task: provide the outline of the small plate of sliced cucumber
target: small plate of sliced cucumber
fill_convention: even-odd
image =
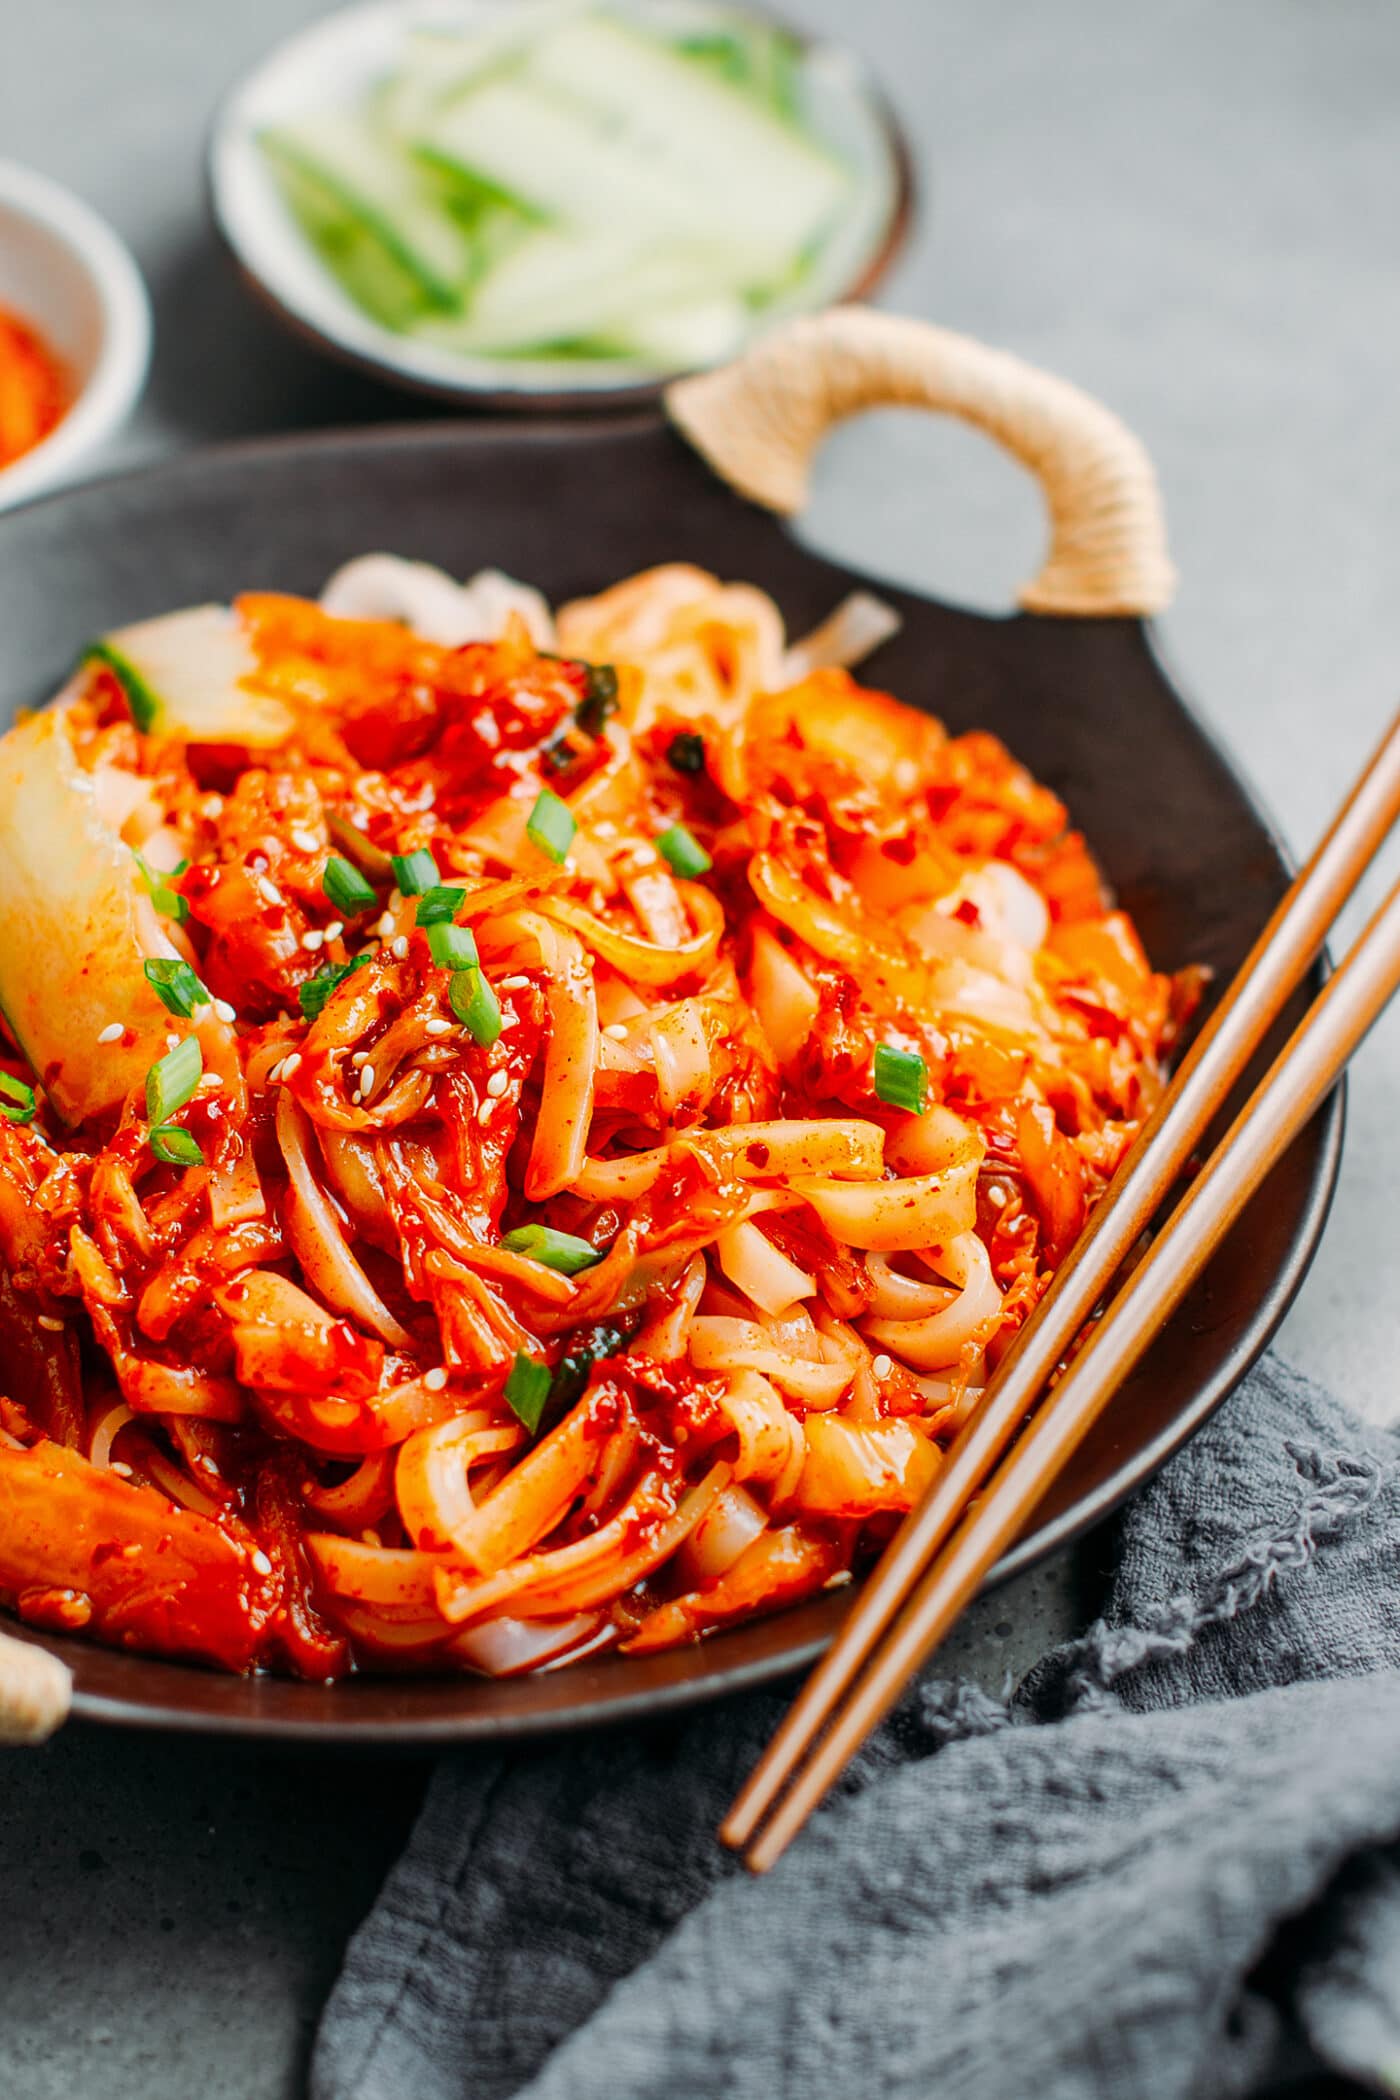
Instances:
[[[867,292],[891,261],[909,218],[908,157],[886,105],[850,53],[800,38],[768,17],[710,0],[383,0],[334,14],[277,48],[222,106],[210,146],[211,197],[218,225],[250,283],[292,324],[334,352],[419,392],[508,406],[592,405],[649,394],[678,373],[725,360],[773,322]]]

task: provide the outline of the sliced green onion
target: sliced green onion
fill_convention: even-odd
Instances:
[[[36,1113],[36,1097],[34,1089],[29,1083],[0,1071],[0,1114],[9,1124],[22,1125],[32,1121]]]
[[[439,884],[439,872],[431,849],[420,848],[405,856],[391,855],[391,864],[395,882],[402,896],[419,896],[429,891]]]
[[[322,878],[322,891],[335,908],[346,916],[353,916],[372,908],[377,902],[375,891],[357,867],[342,855],[334,855],[327,861]]]
[[[466,892],[464,888],[452,886],[434,885],[420,896],[415,915],[415,924],[421,928],[429,928],[436,924],[448,922],[454,919],[457,911],[465,900]]]
[[[433,961],[440,966],[457,971],[467,970],[475,966],[479,959],[476,941],[469,928],[447,921],[432,923],[427,928],[428,942]]]
[[[604,1258],[603,1252],[581,1238],[538,1224],[528,1224],[502,1236],[500,1245],[507,1250],[528,1257],[562,1274],[572,1275],[597,1264]]]
[[[569,1348],[554,1367],[544,1422],[550,1428],[570,1411],[587,1390],[595,1363],[621,1353],[638,1328],[639,1315],[624,1316],[622,1321],[604,1321],[574,1336]]]
[[[141,854],[133,850],[133,854],[145,887],[157,912],[183,925],[190,914],[187,900],[169,886],[170,878],[153,869]],[[170,873],[172,877],[183,873],[188,866],[188,861],[182,861],[179,867]]]
[[[326,817],[327,830],[346,855],[372,882],[387,886],[393,878],[390,858],[370,840],[362,830],[347,817],[331,810]]]
[[[710,871],[713,866],[712,858],[684,825],[676,824],[660,835],[656,841],[658,849],[677,875],[687,879],[694,879]]]
[[[543,789],[535,802],[526,826],[527,836],[536,847],[556,864],[563,864],[577,828],[575,819],[565,803],[549,789]]]
[[[200,1166],[205,1163],[203,1151],[195,1138],[180,1126],[172,1124],[154,1126],[149,1133],[150,1148],[156,1157],[167,1165],[186,1167]]]
[[[449,997],[454,1013],[479,1046],[490,1048],[502,1034],[502,1018],[500,1005],[496,993],[479,968],[467,968],[454,973],[449,988]]]
[[[925,1059],[918,1053],[883,1044],[877,1047],[874,1056],[874,1087],[879,1099],[889,1105],[913,1113],[922,1113],[925,1106],[928,1080]]]
[[[143,966],[145,976],[168,1011],[180,1018],[189,1018],[198,1006],[211,1003],[211,995],[190,965],[180,958],[146,959]]]
[[[315,975],[299,987],[298,998],[303,1017],[309,1021],[317,1018],[338,986],[350,975],[367,964],[370,959],[369,954],[360,954],[344,964],[331,964],[323,966]]]
[[[703,735],[683,731],[673,738],[667,750],[667,759],[672,768],[679,773],[686,775],[697,775],[705,769],[706,749]]]
[[[606,720],[618,710],[618,677],[613,665],[584,665],[584,697],[575,711],[575,720],[591,737],[600,734]]]
[[[153,1127],[165,1124],[177,1110],[190,1100],[198,1085],[203,1069],[202,1050],[197,1036],[187,1035],[148,1071],[146,1082],[146,1100],[148,1121]]]
[[[518,1418],[532,1436],[536,1433],[550,1391],[551,1373],[547,1365],[521,1352],[517,1352],[504,1389],[504,1397]]]

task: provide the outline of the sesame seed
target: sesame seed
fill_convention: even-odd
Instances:
[[[180,1035],[173,1033],[168,1033],[165,1038],[166,1044],[168,1050],[173,1050],[178,1047],[181,1040]]]
[[[401,961],[407,958],[409,950],[409,942],[407,936],[401,934],[394,938],[390,945],[390,951],[394,958]]]
[[[373,1063],[366,1063],[362,1070],[360,1082],[360,1093],[362,1099],[368,1099],[374,1090],[376,1077]]]
[[[490,1099],[485,1099],[480,1103],[477,1113],[477,1121],[482,1126],[488,1125],[490,1121],[494,1104]]]
[[[448,1380],[448,1373],[444,1367],[435,1367],[426,1373],[423,1380],[425,1388],[432,1391],[441,1391],[446,1387]]]
[[[322,931],[313,929],[306,932],[301,938],[301,947],[308,952],[317,952],[322,946],[326,937]]]
[[[499,989],[512,990],[524,988],[528,988],[530,981],[528,977],[516,974],[502,978],[499,982]]]
[[[498,1070],[490,1075],[486,1083],[486,1093],[493,1098],[499,1098],[505,1094],[509,1084],[507,1074],[503,1071]]]
[[[220,999],[214,1002],[214,1010],[218,1018],[227,1025],[233,1025],[237,1018],[236,1010],[228,1001]]]
[[[325,928],[325,939],[329,942],[338,939],[344,931],[343,921],[334,920]]]
[[[629,1031],[625,1025],[620,1023],[607,1025],[603,1032],[611,1040],[621,1043],[627,1040]]]
[[[386,910],[378,921],[375,930],[382,939],[388,940],[393,936],[396,922],[394,913]]]
[[[124,1033],[124,1026],[120,1021],[115,1021],[106,1025],[97,1036],[97,1042],[102,1045],[110,1044],[120,1040]]]
[[[201,812],[204,817],[209,820],[217,819],[222,813],[224,805],[223,797],[217,794],[211,793],[204,798],[201,804]]]
[[[256,885],[259,893],[268,904],[274,906],[280,906],[283,902],[282,897],[276,887],[266,875],[259,875]]]
[[[358,1069],[368,1062],[368,1051],[358,1050],[351,1055],[350,1062],[352,1066]]]
[[[877,1381],[882,1381],[889,1377],[893,1368],[892,1358],[887,1354],[882,1353],[874,1358],[872,1365],[872,1374]]]
[[[302,1061],[300,1053],[293,1052],[284,1059],[279,1068],[279,1073],[282,1080],[286,1081],[290,1079],[300,1067]]]
[[[273,1565],[270,1559],[262,1549],[256,1549],[251,1557],[251,1564],[253,1568],[259,1575],[266,1576],[271,1574]]]
[[[279,1060],[269,1070],[267,1076],[267,1084],[272,1085],[278,1084],[282,1076],[283,1062]]]
[[[438,1017],[434,1017],[425,1022],[425,1034],[434,1037],[440,1037],[452,1033],[452,1024],[445,1019]]]
[[[37,1322],[39,1327],[49,1332],[58,1333],[63,1332],[64,1322],[60,1319],[47,1315],[37,1315]]]
[[[132,1475],[132,1469],[129,1464],[119,1461],[110,1461],[108,1469],[113,1473],[125,1479],[130,1479]]]
[[[289,834],[291,842],[299,851],[309,854],[317,851],[319,847],[319,840],[314,834],[303,828],[293,828]]]

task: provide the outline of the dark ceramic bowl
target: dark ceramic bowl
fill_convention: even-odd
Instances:
[[[860,578],[803,550],[781,525],[719,483],[657,414],[623,420],[391,429],[240,444],[80,488],[34,504],[0,523],[0,721],[53,692],[90,634],[181,605],[261,587],[315,593],[338,563],[374,547],[430,560],[461,576],[490,563],[538,584],[555,600],[590,591],[660,559],[690,560],[771,591],[796,633],[817,622]],[[1288,879],[1284,851],[1245,784],[1173,690],[1139,620],[986,618],[879,585],[905,624],[862,673],[912,702],[936,709],[952,729],[990,728],[1069,802],[1161,969],[1204,961],[1223,983],[1240,963]],[[848,1602],[837,1594],[678,1651],[636,1659],[606,1658],[542,1676],[498,1682],[468,1678],[356,1679],[332,1689],[272,1678],[238,1679],[59,1638],[42,1640],[74,1670],[76,1714],[115,1723],[337,1744],[425,1744],[519,1736],[656,1714],[794,1673],[831,1640]],[[992,1580],[1006,1580],[1102,1519],[1204,1421],[1262,1350],[1297,1289],[1322,1230],[1339,1156],[1343,1116],[1338,1092],[1292,1149]],[[1291,1028],[1306,1002],[1301,993],[1284,1019]]]

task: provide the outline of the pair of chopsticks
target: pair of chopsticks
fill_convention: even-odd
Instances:
[[[770,1868],[976,1592],[987,1572],[1019,1534],[1084,1437],[1212,1256],[1222,1238],[1337,1081],[1351,1056],[1400,984],[1400,882],[1390,891],[1045,1400],[1040,1395],[1110,1290],[1126,1259],[1163,1205],[1400,814],[1400,721],[1399,715],[1207,1022],[1041,1303],[1018,1337],[923,1499],[906,1519],[867,1582],[835,1644],[811,1676],[721,1826],[720,1836],[758,1873]]]

